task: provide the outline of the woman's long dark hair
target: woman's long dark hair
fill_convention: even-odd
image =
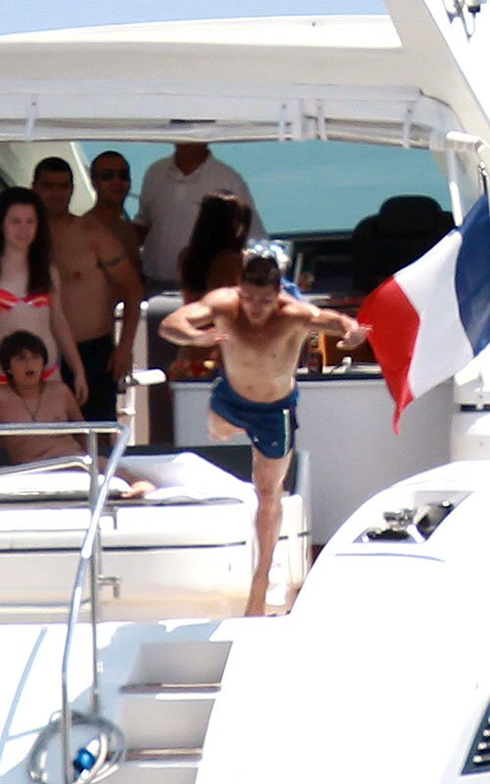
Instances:
[[[52,287],[52,280],[50,271],[51,255],[51,246],[48,220],[43,203],[37,195],[31,189],[20,187],[10,187],[0,193],[0,271],[1,269],[1,259],[5,249],[4,222],[10,208],[15,205],[32,205],[35,211],[38,225],[36,235],[28,251],[28,294],[47,293]]]
[[[241,252],[245,246],[250,228],[251,220],[251,207],[233,194],[225,192],[217,192],[204,195],[191,238],[181,265],[181,285],[183,289],[195,292],[205,292],[207,288],[207,282],[212,262],[218,253],[224,251]]]

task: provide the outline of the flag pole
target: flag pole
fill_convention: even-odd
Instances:
[[[482,189],[484,194],[487,198],[489,213],[490,215],[490,201],[488,198],[489,191],[488,186],[488,172],[484,161],[480,159],[478,165],[478,171],[480,176],[480,180],[482,185]]]

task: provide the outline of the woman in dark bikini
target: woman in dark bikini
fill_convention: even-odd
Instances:
[[[59,277],[57,271],[50,263],[49,229],[43,206],[36,194],[26,188],[12,187],[0,194],[0,339],[19,329],[28,330],[40,337],[47,347],[48,359],[44,374],[45,381],[51,378],[59,380],[58,355],[62,354],[74,373],[76,395],[79,405],[86,401],[88,392],[84,369],[70,328],[61,307],[59,292]]]
[[[251,207],[233,194],[226,192],[217,192],[204,195],[189,244],[181,253],[179,261],[180,273],[180,285],[185,304],[199,300],[207,292],[221,287],[234,286],[239,283],[243,264],[243,251],[249,234],[251,219]],[[219,349],[185,346],[178,349],[177,360],[169,367],[169,379],[174,380],[199,376],[212,375],[220,360]]]

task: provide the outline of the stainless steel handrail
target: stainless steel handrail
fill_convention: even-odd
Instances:
[[[70,740],[71,722],[71,711],[69,707],[68,680],[68,666],[73,640],[74,631],[78,618],[82,601],[83,588],[88,569],[90,568],[90,586],[92,638],[92,709],[95,716],[99,714],[99,695],[97,625],[100,615],[98,587],[98,564],[100,548],[100,539],[99,522],[109,491],[109,482],[114,475],[119,461],[125,451],[130,435],[129,428],[113,423],[111,429],[99,430],[99,426],[94,426],[89,433],[90,455],[93,459],[91,470],[91,489],[90,493],[91,511],[91,520],[81,550],[77,574],[72,594],[62,666],[62,742],[65,784],[72,784],[72,756]],[[98,487],[96,464],[96,434],[99,432],[119,433],[118,438],[107,464],[102,485]]]
[[[0,468],[0,476],[5,475],[32,473],[37,473],[54,470],[77,468],[90,471],[91,459],[86,455],[74,455],[57,458],[53,458],[8,466]]]
[[[15,423],[7,425],[0,425],[0,436],[35,435],[86,434],[88,439],[88,459],[84,466],[90,470],[90,488],[89,493],[90,519],[81,548],[76,578],[71,597],[62,665],[62,717],[61,726],[63,761],[63,777],[66,784],[73,784],[72,759],[70,738],[72,722],[72,713],[69,702],[68,685],[68,667],[73,641],[74,630],[80,614],[83,590],[88,568],[90,568],[89,601],[91,608],[92,648],[92,711],[96,717],[99,712],[99,679],[97,633],[97,626],[100,616],[98,585],[100,549],[100,536],[99,523],[109,491],[109,484],[115,473],[119,462],[129,441],[130,433],[129,428],[114,422],[74,422],[72,423]],[[103,481],[99,488],[98,477],[98,459],[97,438],[99,434],[117,434],[118,438],[113,448],[105,470]],[[32,470],[42,470],[37,462]],[[20,467],[12,466],[14,473]]]

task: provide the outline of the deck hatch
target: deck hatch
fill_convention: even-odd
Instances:
[[[468,775],[480,772],[488,772],[490,769],[490,702],[487,706],[477,732],[462,770],[462,775]]]
[[[396,541],[408,543],[422,543],[426,541],[455,507],[455,503],[448,500],[444,500],[436,502],[431,502],[415,507],[403,507],[383,511],[383,519],[378,525],[369,527],[360,535],[356,541],[364,543],[386,541],[392,542]]]

